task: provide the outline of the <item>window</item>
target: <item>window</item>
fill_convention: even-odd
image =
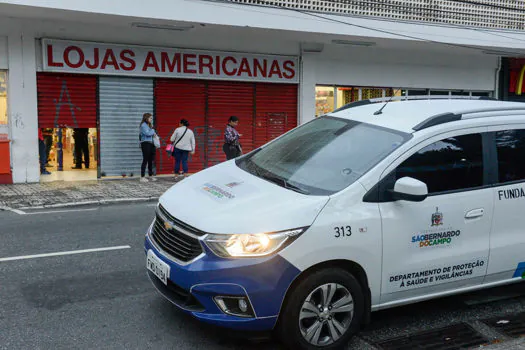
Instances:
[[[353,183],[385,157],[406,141],[410,135],[353,121],[327,117],[320,117],[311,122],[306,123],[247,157],[239,159],[237,163],[240,168],[254,175],[275,183],[281,186],[307,194],[316,195],[330,195],[345,188]]]
[[[430,90],[430,93],[428,93],[432,96],[449,96],[450,94],[450,92],[449,91],[441,90]]]
[[[451,94],[454,96],[470,96],[471,94],[471,92],[467,91],[451,91]]]
[[[409,96],[420,96],[429,95],[429,91],[425,89],[421,89],[417,90],[406,90],[406,95]]]
[[[471,134],[445,139],[434,143],[424,148],[409,158],[398,167],[395,174],[395,180],[406,176],[414,178],[423,182],[427,185],[429,194],[467,189],[479,187],[483,185],[483,163],[482,140],[481,134]]]
[[[395,94],[397,96],[402,96],[402,91],[398,89],[375,87],[363,87],[341,86],[316,86],[315,90],[316,104],[316,117],[329,113],[350,103],[366,99],[389,97]]]
[[[489,92],[472,92],[472,96],[485,97],[491,97],[491,93]]]
[[[499,173],[499,182],[504,183],[525,180],[525,130],[521,129],[522,130],[513,130],[501,131],[496,133],[496,139]]]
[[[0,71],[0,125],[5,125],[8,123],[7,110],[7,72],[3,71]]]
[[[334,106],[335,101],[334,100],[334,87],[318,86],[316,88],[316,117],[333,111],[335,109]]]

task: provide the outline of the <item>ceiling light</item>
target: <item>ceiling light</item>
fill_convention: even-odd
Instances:
[[[340,45],[357,46],[362,46],[367,47],[374,46],[377,44],[374,42],[368,42],[356,41],[352,41],[340,39],[336,39],[332,40],[332,43]]]
[[[136,22],[132,23],[132,27],[140,28],[155,29],[167,30],[182,31],[187,31],[192,29],[195,27],[192,25],[168,25],[143,23],[139,23]]]
[[[500,51],[494,50],[483,50],[482,52],[483,54],[492,55],[503,56],[516,57],[520,57],[524,55],[523,53],[511,52]]]
[[[324,48],[324,44],[320,43],[306,43],[302,42],[300,46],[303,53],[318,53],[322,52]]]

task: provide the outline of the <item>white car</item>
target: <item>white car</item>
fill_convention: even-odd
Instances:
[[[200,172],[176,184],[160,198],[156,216],[146,235],[145,248],[149,277],[160,293],[184,311],[203,321],[240,330],[277,330],[288,347],[296,349],[341,349],[375,311],[438,297],[518,282],[525,276],[525,104],[467,98],[432,99],[427,96],[399,101],[369,100],[352,104],[300,126],[251,153]]]

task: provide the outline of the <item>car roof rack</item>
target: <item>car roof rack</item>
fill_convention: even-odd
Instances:
[[[491,107],[466,110],[456,113],[447,113],[435,115],[429,118],[412,128],[415,131],[419,131],[433,126],[455,121],[488,117],[494,117],[508,115],[525,115],[525,102],[523,106],[519,106]]]
[[[384,103],[396,101],[402,101],[425,100],[490,100],[497,101],[497,99],[492,97],[484,96],[472,96],[450,95],[414,95],[412,96],[403,96],[383,97],[363,100],[350,103],[343,106],[335,110],[331,113],[342,111],[347,109],[361,106],[376,103]]]

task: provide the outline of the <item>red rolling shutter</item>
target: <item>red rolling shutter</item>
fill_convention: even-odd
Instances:
[[[243,135],[240,139],[244,154],[253,149],[254,99],[254,83],[228,82],[209,82],[208,88],[208,166],[212,166],[226,160],[222,148],[224,141],[224,130],[227,124],[229,117],[233,115],[239,117],[238,132]]]
[[[297,85],[281,84],[272,84],[258,83],[256,86],[256,101],[255,138],[254,147],[258,147],[266,143],[297,126],[297,110],[298,106]]]
[[[56,74],[52,74],[38,73],[37,78],[38,112],[39,128],[46,128],[62,127],[79,128],[97,128],[97,100],[96,96],[97,86],[97,76]]]
[[[161,79],[157,79],[155,86],[155,96],[156,110],[155,123],[157,131],[161,139],[162,148],[157,153],[156,165],[158,174],[169,174],[173,173],[173,169],[174,161],[173,157],[169,157],[165,151],[165,147],[174,131],[179,125],[181,119],[187,119],[190,124],[190,129],[195,133],[196,147],[196,153],[192,157],[190,153],[189,164],[189,172],[194,173],[202,170],[205,166],[205,148],[206,142],[205,135],[206,95],[206,82],[197,80]]]
[[[189,172],[193,173],[226,160],[222,148],[224,141],[224,132],[229,116],[234,115],[241,119],[237,130],[242,134],[241,141],[244,154],[297,126],[297,85],[232,82],[204,81],[172,79],[157,79],[155,87],[156,119],[155,120],[157,131],[161,137],[162,149],[157,155],[157,174],[173,174],[173,158],[168,158],[164,147],[182,118],[188,119],[195,134],[197,147],[197,152],[194,157],[190,157]]]

